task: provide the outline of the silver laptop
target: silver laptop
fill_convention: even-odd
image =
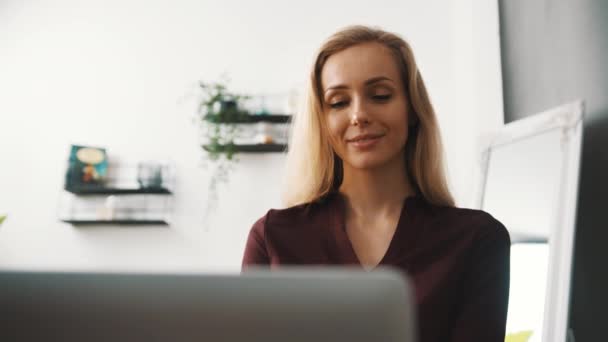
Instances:
[[[317,269],[297,268],[271,272],[267,270],[251,270],[239,275],[63,273],[0,272],[0,341],[266,341],[386,341],[415,342],[416,328],[412,290],[404,274],[387,269],[370,272],[331,268]]]

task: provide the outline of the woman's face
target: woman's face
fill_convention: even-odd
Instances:
[[[353,46],[330,56],[321,70],[322,99],[324,116],[326,120],[333,149],[346,165],[358,169],[367,169],[379,167],[392,162],[403,162],[405,145],[408,137],[408,122],[407,101],[398,67],[389,49],[378,43],[366,43]]]

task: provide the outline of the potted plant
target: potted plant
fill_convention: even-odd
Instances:
[[[199,85],[202,95],[197,111],[198,121],[202,130],[204,143],[202,147],[206,151],[205,166],[211,166],[212,170],[209,186],[208,200],[205,212],[205,218],[214,210],[218,199],[218,185],[223,182],[227,182],[229,174],[238,160],[235,156],[236,150],[234,141],[239,132],[237,122],[246,122],[249,117],[249,112],[239,109],[239,103],[250,98],[249,96],[233,93],[227,89],[226,81],[221,81],[208,83],[200,81]]]

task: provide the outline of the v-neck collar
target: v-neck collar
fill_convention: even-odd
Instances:
[[[413,195],[404,198],[402,207],[395,232],[384,255],[376,266],[367,270],[371,271],[379,267],[389,265],[399,259],[413,249],[415,245],[415,239],[420,231],[419,227],[413,224],[416,215],[420,206],[423,202],[423,198],[419,195]],[[338,192],[331,194],[330,207],[331,229],[337,252],[337,261],[341,264],[352,265],[358,267],[365,268],[359,259],[355,251],[351,241],[347,234],[345,222],[346,204],[343,195]]]

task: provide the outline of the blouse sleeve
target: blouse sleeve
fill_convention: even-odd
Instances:
[[[464,276],[465,286],[460,308],[457,313],[451,342],[468,342],[473,341],[496,342],[504,342],[505,336],[509,292],[510,270],[510,241],[509,234],[505,227],[496,220],[496,225],[488,227],[482,231],[473,246],[470,262],[470,266]]]
[[[265,227],[268,214],[265,215],[254,223],[249,233],[244,252],[242,263],[242,270],[245,270],[248,266],[263,265],[267,265],[271,262],[266,248],[265,237]]]

